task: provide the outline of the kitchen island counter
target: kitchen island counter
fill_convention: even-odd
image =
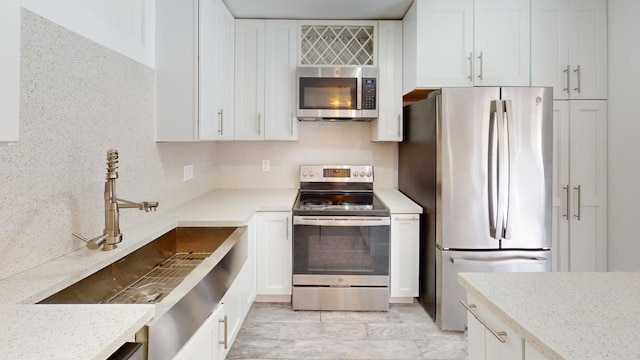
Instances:
[[[637,359],[640,353],[640,303],[640,272],[632,273],[566,273],[460,273],[458,279],[470,295],[474,296],[478,302],[515,331],[524,341],[549,359],[601,360],[606,359]]]

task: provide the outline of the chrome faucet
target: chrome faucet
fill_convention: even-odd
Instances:
[[[136,208],[147,212],[154,210],[158,207],[158,202],[133,202],[128,200],[117,198],[115,181],[118,177],[117,169],[118,157],[118,151],[110,148],[107,152],[107,169],[104,194],[105,206],[105,227],[102,234],[92,239],[89,239],[77,233],[73,233],[74,236],[87,243],[87,247],[93,250],[98,249],[101,245],[103,251],[115,249],[122,240],[122,234],[119,227],[119,208]]]

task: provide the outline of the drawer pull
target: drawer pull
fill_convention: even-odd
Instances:
[[[462,301],[459,302],[480,322],[486,329],[490,331],[493,336],[497,338],[496,339],[502,343],[506,343],[506,341],[503,337],[503,336],[507,336],[507,333],[503,331],[499,332],[497,332],[488,325],[485,320],[480,317],[474,310],[477,306],[473,304],[467,304]]]

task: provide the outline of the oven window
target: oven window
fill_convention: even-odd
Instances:
[[[356,109],[357,103],[357,78],[300,78],[300,109]]]
[[[294,225],[294,269],[293,274],[356,275],[389,275],[389,226],[328,226]]]

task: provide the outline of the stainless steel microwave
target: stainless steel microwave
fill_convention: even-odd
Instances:
[[[297,87],[298,91],[297,108],[297,118],[304,121],[331,120],[341,121],[356,120],[369,121],[378,118],[378,103],[377,99],[378,89],[378,69],[370,67],[298,67],[297,72]]]

